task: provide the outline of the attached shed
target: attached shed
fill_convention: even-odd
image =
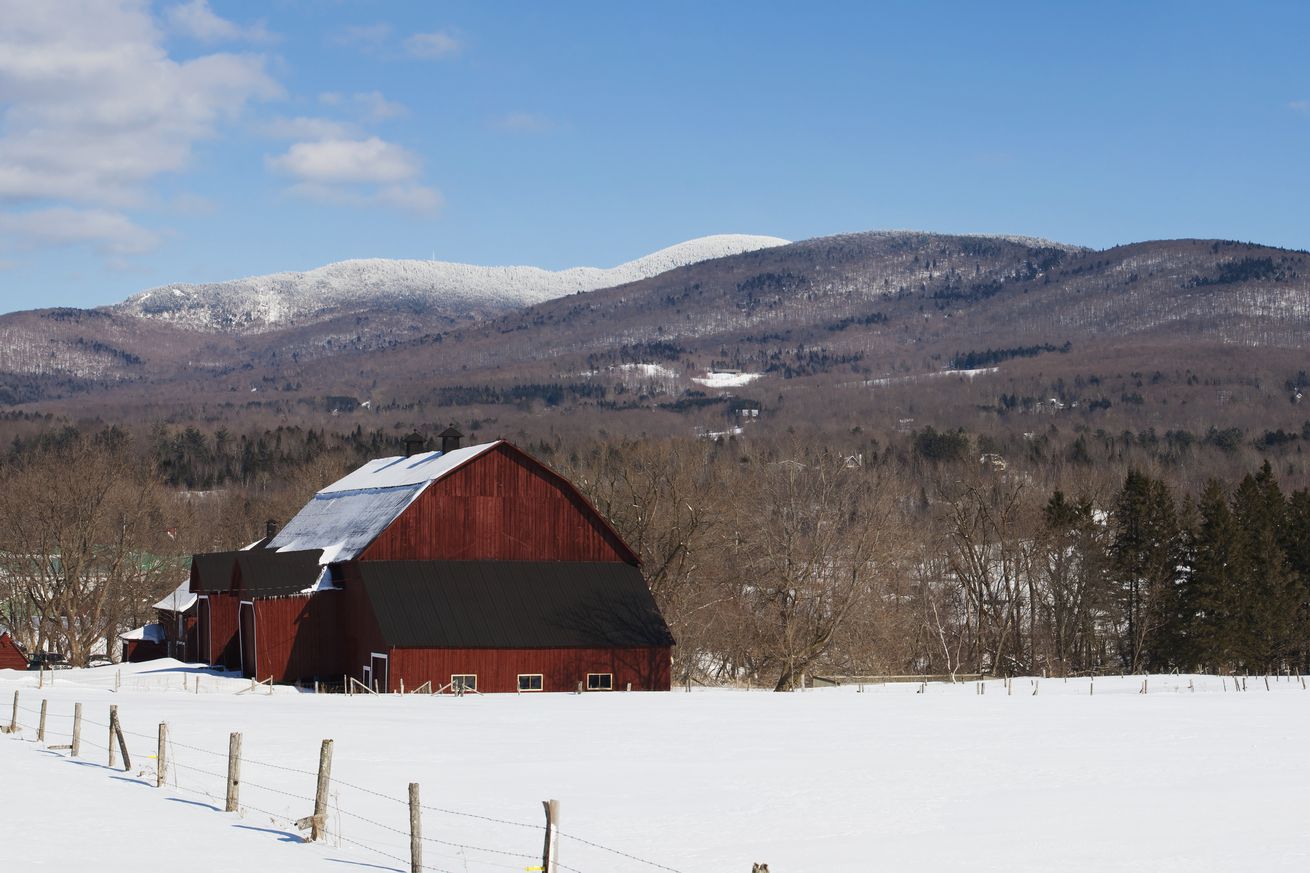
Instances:
[[[28,659],[8,632],[0,633],[0,669],[26,670],[30,664]]]
[[[345,674],[387,690],[422,685],[476,684],[479,691],[557,690],[622,688],[668,690],[671,636],[641,575],[636,554],[570,482],[505,440],[459,449],[457,432],[442,434],[443,450],[375,460],[321,490],[279,533],[243,551],[194,556],[190,589],[199,597],[198,636],[200,659],[274,681],[338,680]]]

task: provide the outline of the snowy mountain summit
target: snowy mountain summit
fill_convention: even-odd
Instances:
[[[110,308],[118,313],[162,320],[193,329],[255,333],[314,322],[362,309],[401,307],[455,317],[489,314],[530,305],[578,292],[601,289],[647,278],[684,265],[786,244],[790,241],[768,236],[725,234],[708,236],[677,244],[612,268],[577,267],[558,271],[522,266],[481,266],[437,261],[372,259],[342,261],[304,272],[285,272],[215,283],[167,285],[142,292]]]

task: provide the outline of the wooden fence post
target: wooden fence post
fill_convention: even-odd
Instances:
[[[325,830],[333,746],[333,739],[324,739],[321,746],[320,761],[317,782],[314,810],[311,826],[311,841],[317,841],[323,837]]]
[[[421,814],[419,783],[409,783],[409,792],[410,838],[411,873],[422,873],[423,868],[422,857]]]
[[[158,729],[158,741],[156,761],[157,761],[157,787],[164,787],[166,780],[167,756],[167,723],[161,722]]]
[[[80,738],[82,719],[82,704],[78,701],[74,706],[74,719],[71,743],[71,757],[78,757],[80,749]]]
[[[116,738],[116,740],[123,759],[124,770],[131,770],[131,763],[129,754],[125,739],[117,713],[117,706],[111,708],[111,735],[110,739],[111,751],[112,757],[112,747]]]
[[[18,723],[19,691],[16,689],[13,696],[13,702],[11,720],[8,730],[9,734],[17,731]]]
[[[237,812],[239,802],[240,766],[242,736],[239,732],[230,733],[229,746],[227,788],[225,807],[225,812]]]
[[[111,769],[117,767],[117,753],[115,747],[115,725],[117,718],[117,705],[109,705],[109,712],[108,739],[107,743],[108,751],[108,765]]]
[[[542,873],[554,873],[558,859],[558,851],[557,847],[558,839],[557,831],[559,818],[559,810],[560,804],[558,800],[552,799],[543,802],[546,818],[546,828],[543,848]]]
[[[48,701],[43,699],[41,705],[37,739],[39,743],[45,741],[46,730],[47,712]]]

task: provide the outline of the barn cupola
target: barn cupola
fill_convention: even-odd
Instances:
[[[405,457],[410,458],[417,454],[421,453],[426,442],[426,438],[421,434],[417,432],[413,432],[404,438]]]
[[[441,451],[444,453],[459,449],[463,434],[453,425],[442,432],[439,436],[441,443]]]

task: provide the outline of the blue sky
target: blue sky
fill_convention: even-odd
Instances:
[[[374,2],[178,0],[0,0],[0,309],[103,304],[169,281],[213,281],[358,257],[429,257],[482,264],[613,265],[685,239],[723,231],[800,238],[850,231],[892,228],[1028,234],[1099,247],[1151,238],[1223,237],[1310,248],[1310,3],[1156,3]]]

